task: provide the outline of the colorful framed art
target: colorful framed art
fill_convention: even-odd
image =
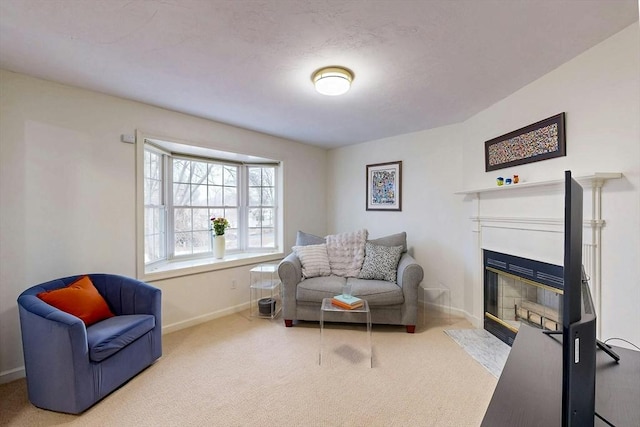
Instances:
[[[384,163],[366,165],[366,210],[371,211],[401,211],[401,205],[402,161]]]
[[[565,130],[565,112],[559,114],[485,142],[485,168],[487,172],[508,167],[549,159],[566,155]]]

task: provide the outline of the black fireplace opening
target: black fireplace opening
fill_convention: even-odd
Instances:
[[[561,330],[562,326],[563,267],[557,265],[487,250],[483,250],[484,266],[484,328],[504,342],[509,345],[513,344],[519,326],[523,323],[542,329]]]

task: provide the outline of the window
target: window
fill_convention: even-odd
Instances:
[[[144,139],[142,185],[144,205],[144,267],[179,261],[207,257],[212,255],[211,217],[225,217],[231,224],[225,233],[227,254],[257,253],[272,253],[279,248],[278,226],[280,222],[278,194],[279,164],[272,160],[247,156],[241,163],[242,156],[175,143],[149,139]]]

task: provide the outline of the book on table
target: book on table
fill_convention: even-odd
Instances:
[[[347,296],[340,294],[342,295],[337,295],[333,297],[331,302],[335,306],[345,309],[355,309],[363,307],[365,301],[355,296]]]

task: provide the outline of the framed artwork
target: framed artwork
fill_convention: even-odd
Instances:
[[[565,134],[565,112],[559,114],[485,142],[485,168],[486,172],[509,167],[559,157],[566,155]]]
[[[402,161],[366,165],[366,210],[377,211],[401,211],[401,203]]]

